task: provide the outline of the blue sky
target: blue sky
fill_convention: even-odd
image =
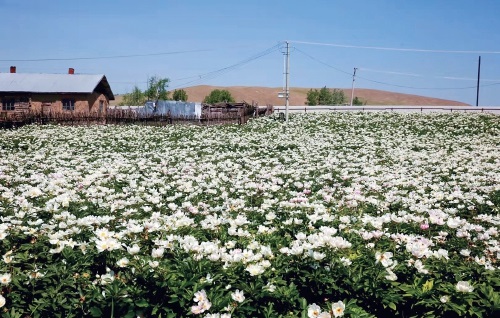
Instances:
[[[322,0],[300,1],[293,0],[211,1],[179,0],[117,1],[91,0],[79,1],[57,0],[0,0],[2,18],[0,56],[0,72],[7,72],[11,65],[17,66],[18,72],[65,73],[70,66],[78,73],[106,74],[114,93],[127,93],[136,85],[144,89],[147,78],[154,75],[171,78],[171,88],[202,84],[227,86],[240,85],[279,87],[283,85],[283,50],[278,47],[264,55],[260,53],[286,40],[291,41],[290,70],[290,85],[296,87],[322,87],[351,88],[353,67],[358,67],[355,87],[378,89],[457,100],[475,105],[478,57],[482,56],[480,105],[500,105],[500,0],[421,0],[417,1],[389,0]],[[423,49],[431,51],[410,51],[359,48],[372,47],[406,49]],[[210,73],[233,65],[238,65],[222,72]],[[330,45],[307,44],[298,42],[321,43]],[[459,53],[450,51],[473,51],[473,53]],[[248,63],[238,64],[246,60],[253,60]]]

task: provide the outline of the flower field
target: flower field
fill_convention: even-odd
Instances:
[[[480,114],[331,113],[292,115],[288,126],[270,117],[254,120],[246,125],[149,127],[145,126],[26,126],[16,130],[0,130],[0,310],[2,317],[430,317],[494,317],[500,314],[500,116]]]

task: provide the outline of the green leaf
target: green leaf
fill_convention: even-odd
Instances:
[[[102,317],[103,314],[100,308],[96,307],[91,307],[89,310],[92,316],[95,317]]]
[[[427,281],[426,282],[422,287],[422,290],[424,293],[430,291],[433,287],[433,280],[431,279]]]

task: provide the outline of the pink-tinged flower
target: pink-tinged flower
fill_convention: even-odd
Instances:
[[[207,296],[205,290],[203,290],[196,292],[194,295],[193,301],[197,302],[198,303],[207,300]]]
[[[338,301],[338,302],[332,304],[332,310],[334,317],[340,317],[344,315],[345,307],[344,303],[342,301]]]
[[[420,229],[423,230],[427,230],[429,228],[429,224],[427,223],[424,223],[420,224]]]
[[[198,306],[201,308],[202,312],[203,312],[210,309],[212,304],[208,300],[207,298],[206,300],[198,303]]]
[[[471,292],[475,289],[474,288],[468,281],[459,281],[456,286],[457,291],[466,293],[467,292]]]
[[[191,307],[191,312],[196,315],[199,314],[201,314],[203,311],[202,307],[198,305],[194,306]]]
[[[329,312],[321,312],[318,317],[319,318],[331,318],[331,316]]]

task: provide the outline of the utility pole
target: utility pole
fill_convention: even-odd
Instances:
[[[351,98],[350,106],[353,106],[354,90],[355,75],[356,75],[357,68],[355,66],[354,70],[352,83]]]
[[[476,104],[476,106],[478,106],[479,98],[479,94],[480,78],[481,61],[481,56],[479,56],[478,68],[478,72],[477,87]]]
[[[286,61],[285,80],[285,96],[286,100],[285,109],[285,119],[287,123],[289,119],[288,111],[289,113],[289,55],[290,57],[289,48],[289,43],[290,42],[286,41]]]

